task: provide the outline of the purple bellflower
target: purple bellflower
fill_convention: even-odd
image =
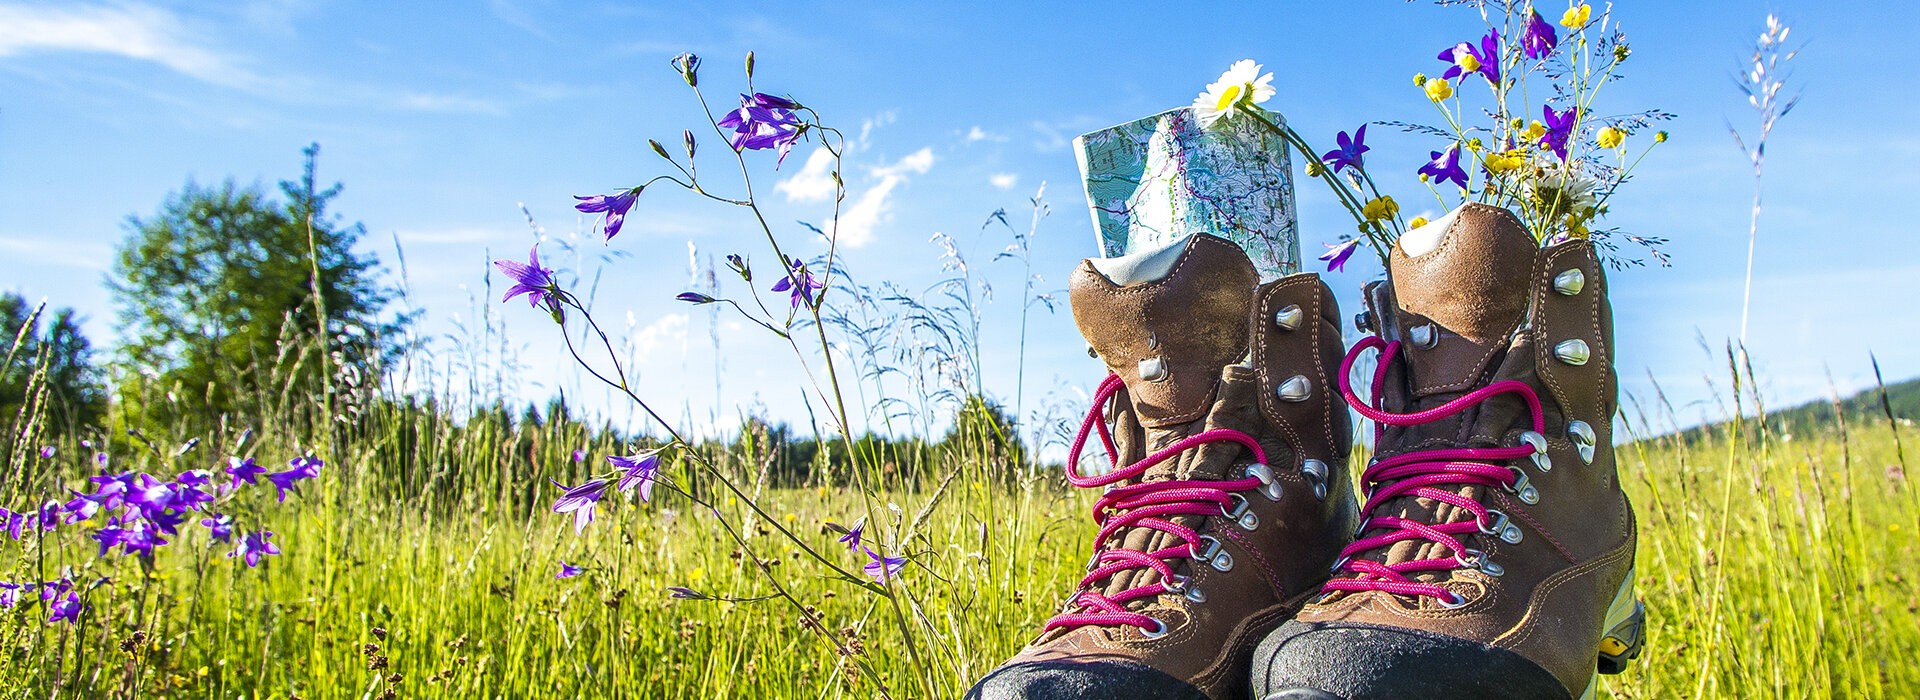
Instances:
[[[837,539],[837,541],[847,545],[850,551],[857,551],[863,549],[862,545],[862,541],[864,533],[864,520],[863,519],[848,530],[848,532]]]
[[[608,456],[607,461],[614,466],[625,470],[615,487],[624,494],[638,487],[641,500],[650,503],[650,495],[658,476],[659,450],[624,457]]]
[[[1525,57],[1532,59],[1538,59],[1549,55],[1557,45],[1558,38],[1553,25],[1544,20],[1537,11],[1533,11],[1523,33],[1522,41]]]
[[[496,260],[493,264],[516,283],[509,288],[501,302],[505,302],[521,294],[527,294],[531,307],[538,308],[544,301],[550,309],[558,309],[557,284],[552,275],[553,270],[541,267],[537,255],[537,245],[530,249],[528,263],[509,260]]]
[[[1337,136],[1338,149],[1327,152],[1321,159],[1330,165],[1333,172],[1338,173],[1342,168],[1349,167],[1358,170],[1362,169],[1362,155],[1370,149],[1364,143],[1366,125],[1362,124],[1350,138],[1347,132],[1339,132]]]
[[[824,289],[824,284],[818,281],[806,268],[803,262],[793,258],[790,262],[790,274],[783,277],[772,286],[771,291],[790,293],[792,307],[797,309],[803,301],[811,308],[815,302],[814,292]]]
[[[62,505],[67,514],[62,518],[63,524],[71,524],[83,521],[89,520],[103,510],[101,503],[90,496],[69,490],[76,497]]]
[[[1467,188],[1469,181],[1467,173],[1459,164],[1459,142],[1453,142],[1442,152],[1430,152],[1431,161],[1419,169],[1418,173],[1427,176],[1436,184],[1454,181],[1462,188]]]
[[[1328,271],[1341,271],[1346,263],[1360,243],[1362,239],[1355,238],[1336,245],[1328,244],[1329,250],[1317,259],[1326,262]]]
[[[1452,64],[1441,77],[1451,79],[1472,72],[1477,72],[1484,76],[1490,83],[1497,85],[1501,80],[1500,65],[1501,56],[1500,47],[1500,36],[1496,28],[1482,38],[1478,48],[1467,42],[1462,42],[1439,53],[1436,58]],[[1462,64],[1467,57],[1472,57],[1477,66],[1469,72]]]
[[[56,448],[50,445],[48,446],[44,446],[39,453],[41,458],[50,458],[56,455]]]
[[[222,514],[209,514],[214,517],[202,519],[200,524],[209,528],[211,540],[216,542],[229,543],[234,529],[234,520],[230,515]]]
[[[243,481],[248,484],[257,484],[257,476],[266,473],[266,469],[258,466],[253,458],[242,459],[238,457],[229,457],[229,466],[223,470],[231,477],[230,486],[237,489]]]
[[[803,123],[793,112],[801,105],[790,100],[760,93],[741,95],[741,108],[727,114],[718,122],[718,126],[734,132],[729,144],[736,150],[754,150],[777,149],[776,170],[803,133]]]
[[[555,513],[574,513],[577,536],[591,520],[598,502],[604,495],[608,481],[595,479],[576,487],[567,487],[556,482],[551,483],[564,490],[562,497],[552,506]]]
[[[267,479],[276,487],[277,501],[283,502],[287,491],[292,490],[297,491],[297,482],[303,480],[317,477],[324,464],[322,460],[308,456],[301,456],[289,461],[289,466],[294,467],[286,471],[266,474]]]
[[[1539,140],[1541,146],[1552,150],[1564,161],[1567,156],[1567,148],[1574,126],[1576,107],[1570,105],[1566,110],[1556,113],[1549,105],[1542,105],[1543,119],[1546,130]]]
[[[16,606],[20,599],[22,592],[22,585],[9,582],[0,582],[0,608],[11,608]]]
[[[571,458],[572,462],[577,464],[583,462],[589,454],[586,451],[581,449],[572,450]]]
[[[27,519],[26,514],[12,511],[4,508],[0,508],[0,521],[13,539],[17,541],[23,538]]]
[[[864,547],[860,548],[871,560],[864,567],[864,572],[878,583],[883,583],[897,574],[906,563],[906,559],[902,557],[886,557]]]
[[[577,576],[584,572],[584,568],[561,561],[560,571],[556,574],[556,578],[564,579]]]
[[[277,546],[267,541],[275,535],[269,531],[262,530],[246,534],[239,545],[232,551],[227,554],[228,558],[241,557],[249,567],[256,567],[264,555],[278,555],[282,553]]]
[[[621,230],[625,216],[631,208],[645,185],[607,195],[575,196],[579,202],[576,206],[576,210],[586,213],[605,213],[602,229],[605,240],[609,240]],[[532,265],[537,268],[537,259]]]
[[[76,622],[84,607],[78,592],[69,590],[65,592],[64,596],[50,602],[48,608],[50,615],[48,619],[49,623],[64,621],[70,623]]]

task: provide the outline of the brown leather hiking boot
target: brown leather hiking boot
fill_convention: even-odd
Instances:
[[[1604,272],[1589,240],[1575,240],[1540,249],[1519,220],[1503,209],[1471,203],[1401,239],[1391,254],[1388,281],[1369,284],[1361,328],[1375,332],[1352,348],[1340,372],[1341,391],[1358,412],[1377,423],[1376,455],[1361,478],[1366,498],[1358,539],[1346,548],[1324,594],[1263,642],[1254,659],[1254,694],[1263,699],[1481,698],[1590,698],[1599,672],[1616,672],[1638,652],[1642,613],[1632,591],[1635,516],[1617,481],[1610,435],[1616,400],[1611,317]],[[1371,401],[1362,401],[1347,386],[1353,359],[1370,349],[1381,350]]]
[[[1164,250],[1082,263],[1069,282],[1075,323],[1112,374],[1102,383],[1070,454],[1067,478],[1074,486],[1106,489],[1095,506],[1095,552],[1077,589],[1027,648],[976,684],[966,697],[985,700],[1163,698],[1227,700],[1245,698],[1250,657],[1257,642],[1319,590],[1339,550],[1349,541],[1355,510],[1345,463],[1350,427],[1328,380],[1342,353],[1336,301],[1315,274],[1296,274],[1262,285],[1248,257],[1231,242],[1201,233]],[[1074,468],[1091,432],[1107,451],[1112,470],[1092,477]]]

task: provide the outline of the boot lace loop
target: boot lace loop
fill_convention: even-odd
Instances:
[[[1385,530],[1383,534],[1358,539],[1342,550],[1334,570],[1355,575],[1328,580],[1322,592],[1380,591],[1400,595],[1433,597],[1452,607],[1467,601],[1441,584],[1416,582],[1408,574],[1476,567],[1484,554],[1463,546],[1458,536],[1494,533],[1505,524],[1505,516],[1481,503],[1442,486],[1480,485],[1513,489],[1525,477],[1524,472],[1491,463],[1528,457],[1536,451],[1531,445],[1511,447],[1433,449],[1396,455],[1371,464],[1360,477],[1368,498],[1360,510],[1364,519],[1358,532]],[[1531,386],[1515,379],[1495,382],[1433,408],[1413,413],[1394,413],[1379,409],[1386,372],[1402,345],[1369,335],[1358,342],[1343,358],[1338,380],[1344,399],[1361,415],[1376,422],[1376,446],[1386,426],[1412,426],[1442,420],[1504,393],[1518,396],[1528,406],[1534,433],[1544,432],[1544,416],[1539,398]],[[1449,523],[1429,523],[1388,515],[1373,515],[1376,510],[1402,496],[1422,497],[1452,505],[1474,514],[1472,520]],[[1386,564],[1358,558],[1364,553],[1408,540],[1424,540],[1443,546],[1452,556]],[[1362,401],[1350,387],[1351,368],[1359,355],[1374,348],[1381,351],[1373,379],[1371,401]]]
[[[1091,515],[1101,527],[1094,541],[1096,557],[1062,612],[1049,619],[1043,631],[1092,625],[1136,627],[1155,637],[1167,631],[1163,623],[1147,615],[1128,610],[1126,603],[1178,590],[1171,560],[1196,556],[1203,537],[1198,531],[1165,518],[1181,515],[1217,516],[1230,507],[1234,493],[1262,487],[1262,479],[1251,476],[1237,480],[1164,480],[1112,487],[1097,500]],[[1101,417],[1106,407],[1125,384],[1117,375],[1109,375],[1102,383],[1070,449],[1065,477],[1075,488],[1106,488],[1139,476],[1151,468],[1205,443],[1234,442],[1247,448],[1262,465],[1266,455],[1251,435],[1232,429],[1209,430],[1181,440],[1122,468],[1110,428]],[[1108,546],[1111,540],[1126,528],[1143,527],[1168,533],[1181,543],[1151,552]],[[1080,454],[1090,434],[1097,434],[1106,451],[1112,470],[1100,476],[1082,475],[1077,468]],[[1160,580],[1107,595],[1091,587],[1114,574],[1146,568],[1158,574]]]

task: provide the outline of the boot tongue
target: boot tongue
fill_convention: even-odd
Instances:
[[[1526,317],[1532,268],[1538,246],[1519,219],[1504,209],[1472,203],[1463,205],[1439,220],[1403,235],[1391,252],[1389,263],[1392,292],[1397,302],[1392,339],[1406,343],[1400,355],[1410,368],[1413,396],[1463,392],[1478,384],[1488,366]]]
[[[1521,222],[1506,210],[1479,204],[1466,204],[1431,224],[1402,236],[1389,257],[1390,284],[1370,286],[1367,300],[1387,339],[1402,341],[1397,360],[1383,378],[1384,408],[1400,414],[1434,408],[1488,382],[1489,367],[1500,363],[1515,331],[1525,322],[1537,244]],[[1429,423],[1385,429],[1383,444],[1413,446],[1415,451],[1443,447],[1489,447],[1491,442],[1473,437],[1488,430],[1475,424],[1482,411],[1473,406],[1454,416]],[[1430,524],[1471,521],[1473,512],[1438,500],[1408,495],[1382,505],[1370,515],[1392,515]],[[1371,553],[1370,558],[1386,564],[1451,556],[1450,549],[1419,537]],[[1482,486],[1434,486],[1478,500],[1486,495]],[[1444,582],[1451,577],[1445,570],[1411,573],[1416,582]],[[1379,459],[1404,451],[1382,450]]]
[[[1075,321],[1090,348],[1127,386],[1128,408],[1143,428],[1142,457],[1215,427],[1251,431],[1259,418],[1252,370],[1226,367],[1246,359],[1250,348],[1249,310],[1260,278],[1239,246],[1211,235],[1197,233],[1166,248],[1118,258],[1084,261],[1070,279],[1070,298]],[[1223,480],[1243,448],[1234,443],[1208,444],[1169,457],[1129,483],[1175,480]],[[1182,544],[1173,534],[1138,525],[1115,533],[1106,547],[1151,552]],[[1107,595],[1159,581],[1158,573],[1145,567],[1113,574],[1100,590]],[[1205,516],[1180,516],[1166,518],[1187,527],[1200,528]],[[1133,610],[1154,604],[1152,597],[1128,603]],[[1187,562],[1171,561],[1179,571]]]
[[[1233,243],[1211,235],[1196,234],[1167,248],[1118,258],[1084,261],[1069,281],[1071,305],[1076,324],[1093,352],[1124,382],[1144,428],[1163,428],[1193,422],[1204,414],[1220,380],[1220,368],[1246,358],[1250,346],[1249,311],[1259,276],[1243,251]]]

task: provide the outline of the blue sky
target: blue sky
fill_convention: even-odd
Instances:
[[[1409,78],[1442,68],[1434,53],[1484,31],[1472,10],[1399,2],[1212,4],[1171,11],[1165,3],[772,4],[480,2],[81,2],[0,4],[0,288],[81,310],[98,345],[114,341],[113,307],[102,281],[127,216],[148,216],[188,179],[266,184],[296,175],[303,145],[321,143],[320,177],[346,184],[335,210],[368,226],[367,248],[392,266],[396,239],[406,252],[408,286],[443,361],[474,346],[443,339],[487,305],[512,336],[525,398],[573,390],[591,405],[612,405],[567,370],[550,323],[524,306],[478,301],[487,259],[520,256],[533,239],[521,203],[543,228],[548,260],[599,275],[599,314],[631,347],[643,387],[663,410],[699,427],[761,406],[777,418],[805,421],[790,351],[723,315],[718,403],[707,313],[670,300],[688,284],[688,242],[705,253],[750,252],[765,274],[772,259],[741,212],[650,189],[613,245],[602,247],[570,198],[632,185],[665,170],[645,144],[701,123],[697,105],[666,61],[683,50],[704,55],[703,85],[718,105],[732,101],[745,51],[758,51],[757,87],[802,99],[855,138],[846,168],[850,202],[866,200],[860,245],[845,249],[848,268],[863,281],[893,280],[917,292],[943,277],[934,232],[949,233],[996,292],[983,332],[987,385],[1000,398],[1013,398],[1021,270],[989,259],[1009,242],[1003,230],[980,233],[986,214],[1002,206],[1022,223],[1027,200],[1044,181],[1052,213],[1040,226],[1033,259],[1051,288],[1095,248],[1069,140],[1076,134],[1184,104],[1235,59],[1254,58],[1276,73],[1274,107],[1318,145],[1368,120],[1429,120],[1433,111]],[[1671,135],[1615,199],[1610,223],[1672,240],[1673,267],[1629,270],[1612,278],[1624,388],[1647,397],[1658,380],[1687,421],[1714,414],[1707,374],[1724,387],[1724,358],[1706,353],[1737,333],[1752,173],[1726,131],[1756,121],[1732,82],[1770,10],[1793,24],[1795,82],[1806,94],[1770,142],[1749,345],[1774,405],[1825,396],[1829,371],[1842,392],[1870,383],[1870,350],[1893,380],[1920,374],[1911,286],[1920,275],[1906,203],[1919,186],[1920,108],[1898,50],[1911,17],[1893,2],[1620,2],[1613,8],[1635,51],[1597,110],[1615,114],[1656,107],[1676,114]],[[1033,317],[1027,353],[1026,408],[1050,390],[1090,386],[1099,379],[1064,309]],[[1426,198],[1412,174],[1434,141],[1374,126],[1367,163],[1415,211]],[[773,185],[802,171],[810,150],[802,147],[777,174],[755,160],[777,233],[809,256],[821,251],[792,220],[824,220],[826,208]],[[1311,181],[1299,192],[1304,249],[1314,250],[1352,224]],[[1329,279],[1348,308],[1377,267],[1358,263]]]

